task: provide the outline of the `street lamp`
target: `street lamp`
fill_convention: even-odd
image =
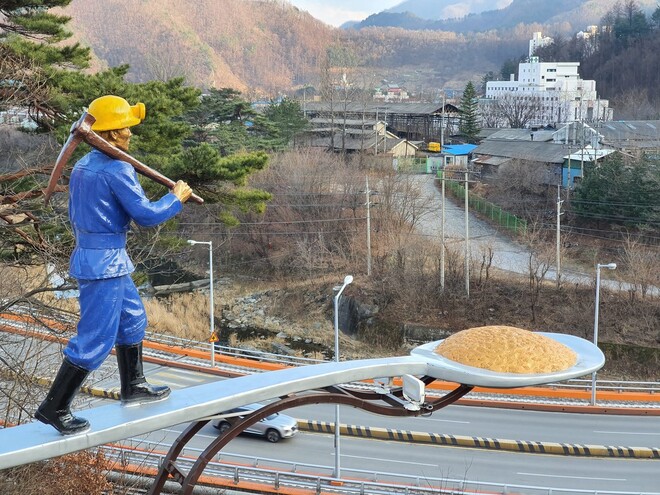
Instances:
[[[212,367],[215,367],[215,345],[214,338],[215,334],[214,325],[214,295],[213,272],[212,241],[203,241],[187,240],[187,243],[191,245],[195,245],[199,244],[208,245],[209,249],[209,278],[210,286],[209,284],[210,300],[210,311],[211,351],[211,363]]]
[[[598,339],[599,306],[600,278],[600,272],[601,268],[606,268],[610,270],[615,270],[618,266],[614,263],[607,264],[597,264],[596,267],[595,311],[594,324],[594,333],[593,342],[597,347]],[[591,405],[596,405],[596,374],[595,370],[592,374],[591,397]]]
[[[334,359],[337,364],[339,361],[339,300],[342,293],[349,284],[353,282],[353,275],[347,275],[344,279],[343,285],[341,286],[334,287],[335,294],[334,299]],[[341,476],[340,467],[340,431],[339,406],[338,403],[335,407],[335,426],[334,430],[335,446],[335,464],[334,477],[339,480]]]

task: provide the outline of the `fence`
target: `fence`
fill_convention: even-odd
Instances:
[[[500,207],[474,194],[470,194],[468,199],[469,207],[481,213],[486,216],[492,221],[497,223],[503,227],[513,231],[517,234],[525,234],[527,230],[527,222],[513,214],[506,212]],[[460,199],[465,199],[465,188],[461,183],[447,179],[446,184],[451,193]]]

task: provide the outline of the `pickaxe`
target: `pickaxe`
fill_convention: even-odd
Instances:
[[[86,112],[72,125],[68,139],[60,152],[50,177],[48,185],[44,193],[44,198],[46,205],[53,193],[66,164],[81,141],[82,141],[111,157],[128,163],[134,167],[137,172],[170,189],[174,186],[175,182],[157,171],[144,164],[127,153],[114,146],[93,131],[91,127],[95,120],[93,116]],[[200,204],[204,203],[204,199],[192,193],[190,200]]]

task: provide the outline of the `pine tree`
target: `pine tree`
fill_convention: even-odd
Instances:
[[[227,156],[237,152],[246,151],[270,151],[277,148],[279,143],[278,132],[273,123],[264,115],[255,111],[250,102],[244,99],[240,91],[230,88],[212,89],[201,99],[200,105],[187,113],[185,119],[193,128],[193,142],[207,142],[217,149],[222,156]]]
[[[296,135],[300,134],[309,125],[309,121],[305,117],[298,102],[285,97],[280,102],[271,104],[264,113],[267,118],[271,121],[277,130],[280,140],[280,147],[287,147],[294,139]]]
[[[472,82],[470,80],[465,87],[459,108],[461,113],[459,128],[460,135],[461,133],[468,143],[476,143],[480,129],[478,123],[478,104],[476,91]]]
[[[65,70],[80,69],[88,66],[90,55],[89,49],[77,43],[64,43],[72,34],[64,28],[71,18],[49,12],[51,8],[67,6],[72,0],[0,0],[0,54],[4,60],[11,60],[11,64],[4,64],[0,72],[0,79],[11,85],[17,85],[6,105],[18,104],[28,109],[31,117],[42,129],[52,129],[58,120],[63,120],[68,112],[68,100],[64,91],[57,85],[58,75]],[[20,79],[16,78],[15,74],[20,74]]]
[[[660,187],[660,167],[657,163],[645,157],[635,160],[626,160],[623,155],[616,153],[609,156],[596,166],[585,169],[585,176],[575,191],[571,206],[577,215],[588,221],[593,221],[599,224],[616,224],[641,228],[645,227],[657,230],[660,220],[657,192]]]

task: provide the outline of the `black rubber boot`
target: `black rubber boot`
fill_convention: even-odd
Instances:
[[[147,382],[143,372],[142,351],[142,343],[128,346],[115,346],[121,385],[121,402],[127,405],[158,401],[167,398],[171,391],[169,387],[152,385]]]
[[[35,414],[35,418],[41,422],[52,426],[63,435],[69,435],[83,432],[91,427],[86,419],[74,416],[71,412],[70,406],[85,379],[90,372],[75,365],[65,358],[46,398],[40,405]]]

